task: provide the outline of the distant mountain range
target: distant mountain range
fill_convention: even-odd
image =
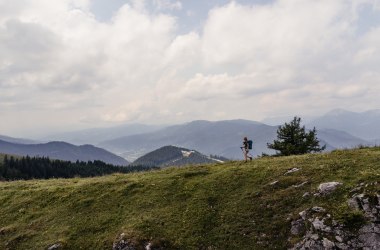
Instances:
[[[380,139],[380,110],[372,110],[364,112],[353,112],[341,109],[335,109],[320,117],[315,119],[306,125],[309,127],[315,126],[318,130],[325,129],[333,129],[343,131],[360,138],[369,141]]]
[[[207,155],[219,155],[231,159],[242,159],[243,154],[240,148],[244,135],[253,140],[253,155],[271,154],[275,152],[267,148],[267,144],[276,139],[278,126],[273,126],[258,122],[245,120],[209,121],[200,120],[173,126],[154,126],[139,124],[130,124],[109,128],[99,128],[70,132],[54,135],[40,139],[41,141],[62,140],[79,145],[84,144],[92,144],[109,151],[126,159],[133,161],[146,154],[167,145],[172,145],[182,148],[190,148]],[[311,129],[315,126],[317,130],[317,136],[322,144],[326,144],[328,151],[337,148],[350,148],[360,145],[369,145],[380,144],[380,110],[372,110],[360,113],[340,109],[336,109],[312,120],[309,116],[307,120],[306,127]],[[56,142],[37,145],[46,145],[42,151],[38,151],[38,154],[52,156],[52,150],[56,159],[98,159],[103,153],[88,154],[83,148],[88,146],[78,146],[70,145],[70,151],[62,144],[60,153],[56,150],[50,149],[55,147]],[[0,136],[0,140],[18,144],[31,144],[36,142],[29,140]],[[126,163],[119,157],[118,160],[107,160],[108,163]],[[276,118],[266,119],[274,124],[285,117]],[[4,151],[0,146],[0,152]],[[301,124],[305,124],[304,119]]]
[[[120,166],[125,166],[129,164],[129,162],[123,158],[105,150],[100,148],[89,145],[76,146],[68,143],[62,142],[51,142],[43,144],[22,144],[9,142],[0,140],[0,153],[24,156],[28,155],[31,156],[43,156],[55,159],[71,161],[89,161],[100,160],[107,163]]]
[[[33,140],[18,138],[9,137],[9,136],[0,135],[0,140],[2,140],[8,142],[23,144],[30,144],[39,143]]]
[[[143,134],[128,136],[104,142],[99,144],[100,146],[125,157],[128,159],[135,159],[142,155],[166,145],[175,145],[180,147],[191,148],[205,154],[210,154],[219,155],[231,159],[242,159],[242,152],[240,148],[244,135],[253,140],[252,155],[261,155],[262,153],[271,154],[275,152],[267,148],[267,144],[276,139],[278,126],[271,126],[256,122],[243,120],[231,120],[214,122],[206,121],[196,121],[185,124],[168,127],[154,132]],[[337,148],[351,148],[361,144],[365,145],[370,144],[370,142],[353,136],[345,132],[331,129],[317,130],[317,135],[321,142],[327,145],[327,149],[331,150]]]
[[[329,149],[348,148],[353,148],[360,145],[371,145],[372,143],[363,139],[353,136],[350,134],[346,132],[333,129],[320,129],[322,130],[317,130],[317,136],[322,142],[323,143],[327,144],[327,146],[332,147]]]
[[[135,159],[149,152],[166,145],[174,145],[179,147],[190,148],[208,155],[220,155],[230,159],[236,159],[241,158],[242,153],[240,147],[244,136],[248,136],[254,140],[254,154],[261,154],[261,152],[274,152],[269,150],[266,145],[270,138],[274,138],[276,134],[276,127],[269,126],[261,123],[243,120],[232,120],[230,121],[220,121],[216,122],[204,121],[195,121],[181,125],[171,126],[154,132],[136,135],[128,136],[100,143],[99,146],[123,156],[129,159]]]
[[[77,145],[90,144],[95,145],[103,141],[109,140],[120,137],[125,136],[156,131],[164,127],[165,126],[137,124],[127,124],[113,127],[101,128],[94,128],[55,134],[40,138],[41,141],[63,141]]]
[[[165,146],[149,153],[139,158],[131,164],[139,167],[139,165],[146,166],[156,166],[160,167],[175,166],[182,166],[190,164],[197,164],[210,163],[223,162],[222,160],[206,156],[196,151],[178,147],[172,146]]]

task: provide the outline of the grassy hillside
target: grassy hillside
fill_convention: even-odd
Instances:
[[[337,151],[327,154],[320,154],[275,158],[263,158],[246,163],[242,162],[165,169],[160,171],[82,179],[4,182],[0,183],[0,249],[45,249],[55,243],[61,243],[65,249],[112,249],[113,242],[122,233],[137,244],[149,241],[169,249],[285,249],[300,240],[290,235],[290,218],[296,217],[299,212],[313,206],[322,206],[328,210],[331,215],[349,226],[352,211],[348,207],[346,200],[350,195],[350,191],[360,183],[368,184],[380,180],[380,148]],[[324,197],[310,196],[302,197],[305,192],[315,193],[318,185],[327,181],[338,181],[344,183],[332,195]],[[367,192],[380,191],[379,185],[366,185]],[[290,169],[297,167],[301,170],[291,174],[283,175]],[[300,187],[293,186],[306,182]],[[271,185],[275,180],[279,183]]]

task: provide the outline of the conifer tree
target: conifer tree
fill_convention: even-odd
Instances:
[[[320,147],[318,138],[315,136],[317,135],[315,127],[311,130],[306,133],[305,126],[301,126],[301,118],[295,116],[290,123],[286,123],[278,128],[277,133],[277,140],[274,140],[273,143],[268,143],[268,148],[273,149],[277,151],[277,155],[283,156],[294,155],[299,155],[314,152],[318,152],[323,151],[326,147],[326,145]]]

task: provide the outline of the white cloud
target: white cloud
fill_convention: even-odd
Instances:
[[[308,105],[314,111],[321,107],[325,110],[336,105],[336,99],[365,98],[371,83],[358,79],[365,71],[365,67],[375,72],[379,64],[374,62],[380,58],[377,54],[380,35],[374,28],[364,38],[356,37],[358,14],[362,4],[368,4],[372,2],[342,1],[304,1],[296,0],[288,1],[282,0],[268,5],[247,7],[234,2],[211,11],[203,32],[201,53],[204,73],[196,76],[186,83],[181,92],[187,98],[207,100],[211,103],[217,98],[222,98],[227,105],[235,105],[231,98],[237,95],[245,96],[253,106],[260,106],[261,114],[254,114],[264,116],[270,112],[275,113],[293,105],[301,110],[306,110],[305,103],[313,99],[313,103]],[[305,91],[304,87],[318,86],[315,92]],[[355,109],[361,105],[350,104]],[[240,110],[240,105],[236,105],[236,111]],[[215,71],[224,73],[215,75]],[[326,95],[318,94],[321,90]],[[279,103],[271,106],[270,103]],[[377,107],[369,106],[368,109]]]
[[[343,1],[302,1],[296,0],[286,1],[282,0],[270,5],[248,7],[234,3],[212,10],[204,27],[204,36],[203,51],[205,64],[209,67],[214,67],[225,64],[229,65],[238,64],[248,67],[247,70],[255,70],[259,67],[296,67],[310,60],[321,57],[326,54],[340,49],[345,43],[346,38],[350,35],[349,24],[350,16],[347,12],[350,6]],[[337,18],[343,19],[336,23]]]
[[[194,32],[178,35],[181,18],[161,13],[170,10],[180,10],[184,7],[180,1],[154,0],[155,10],[150,12],[145,0],[133,0],[120,8],[109,22],[99,22],[89,10],[90,0],[75,1],[71,0],[54,1],[42,0],[13,2],[0,0],[0,108],[2,116],[9,122],[0,124],[0,134],[25,126],[15,115],[22,108],[22,115],[33,116],[29,121],[31,127],[40,125],[40,120],[47,126],[80,126],[82,122],[105,123],[132,121],[151,122],[180,122],[195,119],[219,119],[240,118],[255,119],[298,111],[320,113],[336,106],[344,106],[360,109],[378,108],[380,104],[373,91],[379,91],[380,39],[380,24],[372,23],[371,28],[363,34],[358,34],[363,5],[378,8],[379,0],[349,1],[344,0],[326,1],[282,0],[260,5],[242,5],[234,2],[211,9],[201,32]]]

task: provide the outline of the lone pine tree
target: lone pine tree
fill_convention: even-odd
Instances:
[[[277,140],[274,140],[273,143],[267,143],[268,148],[273,149],[277,151],[277,155],[283,156],[294,155],[299,155],[314,152],[318,152],[323,151],[326,147],[326,145],[320,147],[318,138],[316,136],[316,131],[315,127],[311,130],[306,133],[305,126],[301,126],[301,118],[295,116],[290,123],[286,123],[278,128],[277,133]]]

